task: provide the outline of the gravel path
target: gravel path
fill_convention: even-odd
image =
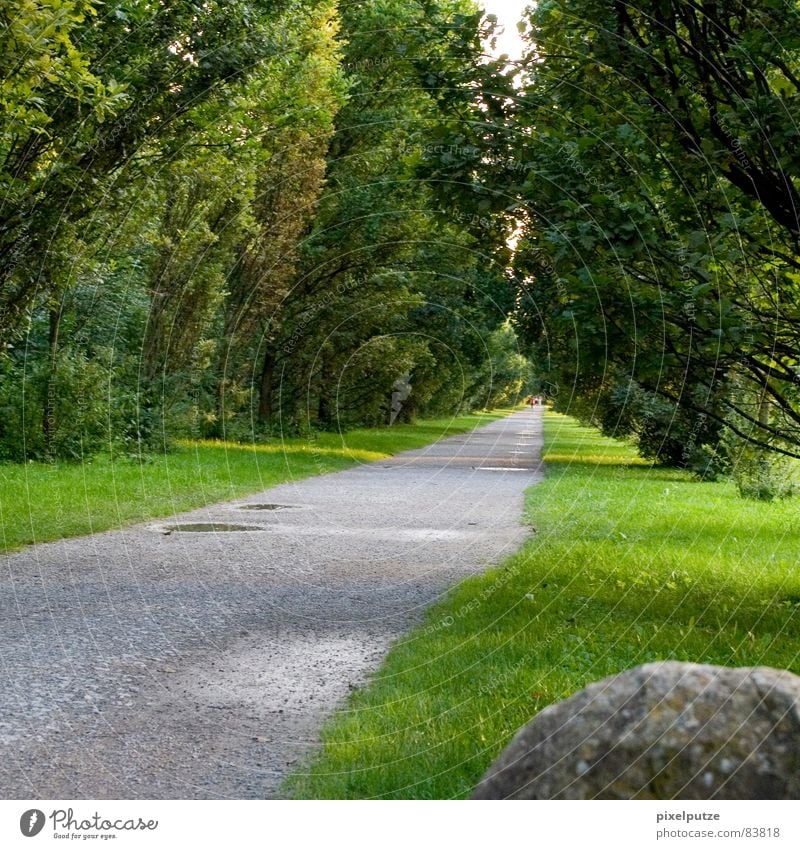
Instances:
[[[1,662],[5,685],[0,690],[0,798],[262,798],[276,795],[282,776],[314,745],[321,722],[379,664],[389,646],[419,620],[425,608],[458,580],[498,562],[518,547],[528,533],[520,523],[525,488],[540,479],[541,410],[533,409],[388,460],[321,477],[281,485],[236,503],[218,504],[155,523],[32,547],[0,558]],[[256,526],[259,530],[165,533],[166,527],[186,522]],[[286,504],[284,510],[243,509],[243,504]]]

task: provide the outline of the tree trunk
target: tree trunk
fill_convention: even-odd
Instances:
[[[332,370],[328,359],[323,359],[321,371],[321,383],[318,404],[317,418],[319,423],[323,426],[329,425],[332,421],[332,405],[331,401],[333,378]]]
[[[273,411],[272,406],[272,391],[275,365],[276,361],[274,349],[268,344],[266,348],[261,371],[259,394],[258,421],[262,423],[266,423],[271,419]]]
[[[45,388],[45,394],[43,408],[42,429],[46,454],[51,457],[54,452],[53,442],[56,430],[56,374],[58,350],[58,338],[63,309],[63,303],[56,309],[51,309],[49,315],[49,334],[48,339],[49,361],[49,370]]]
[[[765,388],[760,399],[758,420],[762,426],[766,426],[769,424],[770,404],[768,395]]]

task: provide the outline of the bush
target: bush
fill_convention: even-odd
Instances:
[[[60,459],[84,459],[108,447],[112,406],[108,397],[110,371],[103,359],[89,359],[82,354],[65,351],[60,354],[52,371],[47,357],[25,363],[7,362],[0,378],[0,459],[16,461]],[[44,420],[49,398],[49,437],[45,435]]]
[[[752,500],[769,501],[793,496],[798,488],[793,476],[798,465],[789,458],[770,450],[756,446],[729,430],[725,430],[722,443],[730,462],[731,475],[741,496]]]
[[[725,470],[725,456],[716,450],[720,428],[716,421],[706,415],[689,410],[644,389],[631,379],[627,378],[617,382],[608,393],[604,394],[597,406],[598,423],[605,436],[634,437],[640,455],[668,466],[688,469],[704,480],[712,480]]]
[[[791,478],[789,464],[785,459],[764,449],[755,451],[750,455],[741,458],[733,465],[732,474],[741,497],[764,501],[771,501],[777,498],[789,498],[797,492],[797,485]]]
[[[730,473],[730,461],[725,451],[719,446],[708,445],[704,444],[694,449],[689,453],[687,461],[687,468],[693,472],[700,481],[716,481]]]

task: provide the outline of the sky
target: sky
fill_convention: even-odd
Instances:
[[[500,23],[504,26],[505,32],[498,38],[495,52],[496,56],[505,53],[512,59],[519,59],[522,53],[524,43],[521,38],[516,25],[518,21],[524,17],[523,12],[525,8],[531,4],[531,0],[478,0],[478,4],[485,9],[486,13],[496,15]]]

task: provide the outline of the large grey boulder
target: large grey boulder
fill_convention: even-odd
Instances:
[[[800,676],[767,667],[731,668],[669,661],[643,665],[592,684],[566,700],[547,707],[520,730],[477,785],[473,799],[800,799]]]

